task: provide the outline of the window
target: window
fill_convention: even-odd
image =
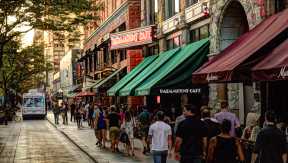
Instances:
[[[115,50],[112,50],[111,53],[111,60],[112,64],[117,63],[117,55]]]
[[[167,48],[168,50],[176,48],[181,46],[181,35],[180,35],[178,36],[177,36],[171,39],[167,40]]]
[[[158,24],[158,0],[149,0],[149,1],[148,5],[146,2],[147,7],[145,8],[149,11],[146,12],[150,13],[149,16],[147,23],[147,25]]]
[[[126,55],[126,50],[124,49],[122,50],[120,50],[120,61],[122,61],[126,59],[127,58]]]
[[[112,13],[116,8],[116,0],[112,0]]]
[[[166,1],[165,6],[165,18],[168,19],[176,14],[180,12],[180,0],[166,0],[165,3]]]
[[[194,4],[198,3],[198,0],[186,0],[186,6],[188,7]]]
[[[202,27],[191,30],[190,33],[191,42],[195,42],[205,38],[209,37],[210,33],[209,35],[209,25],[206,25],[202,26]]]
[[[281,11],[285,9],[285,4],[284,0],[275,0],[275,13],[281,12]]]

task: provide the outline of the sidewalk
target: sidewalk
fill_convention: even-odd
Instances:
[[[143,146],[140,140],[139,139],[135,139],[134,143],[135,149],[135,157],[127,156],[123,153],[124,147],[120,142],[119,147],[121,153],[112,153],[112,152],[108,150],[109,144],[107,143],[106,145],[107,149],[101,149],[96,146],[96,139],[94,134],[94,130],[89,128],[87,122],[84,122],[83,125],[84,127],[80,129],[77,128],[77,124],[73,122],[70,121],[70,115],[68,115],[69,120],[68,125],[63,125],[62,122],[62,118],[60,117],[59,123],[61,124],[55,126],[54,121],[54,117],[53,113],[49,112],[48,111],[47,117],[48,121],[56,127],[61,132],[65,135],[75,144],[79,147],[86,153],[95,160],[100,163],[134,163],[136,162],[149,163],[153,162],[152,156],[147,156],[142,154],[142,150]],[[175,163],[178,161],[172,160],[168,160],[167,163]]]

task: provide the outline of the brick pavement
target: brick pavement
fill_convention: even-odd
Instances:
[[[62,124],[62,120],[61,116],[59,122],[59,126],[54,124],[54,120],[53,113],[49,112],[47,116],[48,121],[56,127],[61,132],[65,135],[72,141],[80,147],[83,151],[91,156],[96,160],[100,162],[119,163],[133,163],[138,162],[149,163],[153,162],[152,158],[153,157],[144,155],[141,153],[143,146],[140,140],[136,139],[135,139],[134,143],[135,147],[135,155],[134,157],[128,156],[125,154],[123,154],[123,149],[124,151],[123,145],[120,144],[119,147],[122,152],[118,153],[113,153],[109,150],[107,149],[102,149],[98,148],[95,144],[96,143],[96,139],[94,134],[94,130],[90,129],[88,126],[87,122],[82,123],[84,127],[78,130],[76,123],[72,122],[70,122],[70,118],[67,126]],[[173,160],[169,160],[166,162],[171,163],[175,163],[178,161]],[[109,144],[108,143],[105,145],[109,147]]]

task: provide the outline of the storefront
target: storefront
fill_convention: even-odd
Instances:
[[[185,46],[181,48],[177,48],[163,52],[158,55],[154,55],[146,58],[128,74],[111,88],[107,93],[111,95],[128,96],[145,97],[145,103],[149,108],[153,108],[155,109],[160,107],[171,112],[173,107],[177,112],[182,113],[180,108],[183,103],[192,103],[198,105],[199,107],[204,104],[202,98],[207,97],[208,93],[207,85],[193,85],[191,81],[192,73],[204,63],[209,58],[207,57],[209,50],[209,39],[204,39]]]
[[[288,39],[287,39],[274,49],[262,60],[256,65],[252,69],[252,76],[253,80],[260,82],[261,89],[262,113],[263,113],[267,110],[272,109],[277,113],[278,117],[277,117],[279,121],[284,121],[287,125],[288,121],[288,81],[288,68],[287,70],[288,62]],[[286,34],[286,38],[288,38],[288,34]]]
[[[257,101],[253,98],[259,96],[263,96],[258,94],[253,96],[253,90],[248,91],[248,96],[247,95],[246,88],[251,85],[259,85],[253,82],[251,75],[251,68],[267,55],[267,52],[275,48],[287,39],[287,32],[288,22],[286,18],[284,18],[288,16],[288,10],[270,17],[258,25],[250,31],[241,36],[234,42],[219,54],[210,60],[195,72],[193,74],[193,83],[238,83],[239,88],[238,89],[239,98],[235,98],[239,105],[234,109],[240,118],[242,123],[244,123],[246,115]],[[246,97],[250,97],[254,100],[249,106],[247,101],[252,100]],[[261,103],[265,102],[262,99]]]

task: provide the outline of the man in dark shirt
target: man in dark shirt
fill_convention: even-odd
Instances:
[[[184,110],[184,114],[186,118],[183,122],[181,122],[176,132],[175,154],[177,160],[179,159],[179,155],[178,152],[180,151],[181,158],[180,159],[180,163],[201,163],[202,159],[206,156],[205,150],[207,146],[207,129],[206,124],[202,121],[195,115],[198,113],[198,109],[195,106],[191,105],[185,105]]]
[[[75,113],[76,107],[75,102],[74,100],[70,106],[70,110],[71,116],[70,120],[72,123],[72,119],[74,119],[74,123],[76,118],[75,117]]]
[[[115,107],[111,107],[111,112],[108,116],[110,132],[111,146],[112,151],[114,152],[118,151],[118,140],[120,132],[120,116],[116,113],[116,109]]]
[[[271,111],[267,111],[265,114],[265,124],[266,126],[262,129],[257,137],[255,146],[254,151],[252,157],[252,163],[286,163],[287,161],[287,154],[286,143],[287,143],[284,135],[280,130],[276,128],[275,121],[275,114]]]

